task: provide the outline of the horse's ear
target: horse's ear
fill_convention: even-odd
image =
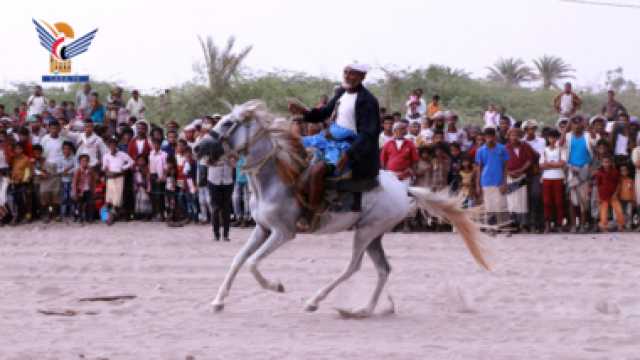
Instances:
[[[257,111],[261,111],[266,110],[266,105],[263,101],[253,99],[255,100],[250,100],[243,104],[242,107],[242,114],[243,118],[247,118],[245,117],[253,114]]]

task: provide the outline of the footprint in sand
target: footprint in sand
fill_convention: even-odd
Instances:
[[[40,295],[57,295],[61,293],[62,291],[63,290],[59,288],[54,286],[46,286],[37,290],[37,294]]]

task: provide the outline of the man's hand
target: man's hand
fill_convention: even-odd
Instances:
[[[343,171],[347,164],[349,159],[348,160],[348,156],[345,152],[341,157],[337,164],[336,169],[337,167],[337,172],[340,173]]]
[[[506,194],[507,190],[507,185],[503,183],[499,188],[499,189],[502,194]]]
[[[300,104],[295,102],[289,101],[288,105],[288,109],[291,114],[294,115],[303,115],[309,111],[305,107]]]

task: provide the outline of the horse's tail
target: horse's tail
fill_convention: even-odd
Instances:
[[[471,254],[478,264],[489,271],[490,267],[484,256],[480,241],[483,236],[478,223],[472,219],[467,210],[461,208],[459,199],[448,195],[447,191],[443,191],[435,193],[425,188],[413,187],[408,187],[409,194],[415,198],[417,205],[420,209],[425,210],[432,215],[437,216],[451,223],[454,227],[459,232]]]

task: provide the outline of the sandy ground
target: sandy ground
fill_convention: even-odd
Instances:
[[[365,305],[376,278],[371,262],[366,259],[361,272],[331,295],[316,313],[304,313],[303,302],[344,267],[350,254],[350,232],[322,237],[302,236],[268,258],[262,267],[266,275],[283,282],[288,292],[280,294],[262,291],[246,269],[241,272],[222,314],[213,314],[208,307],[231,259],[248,234],[248,230],[232,231],[232,243],[212,243],[208,227],[198,226],[176,229],[149,223],[131,223],[112,226],[96,225],[82,228],[57,224],[47,227],[36,225],[0,229],[0,359],[209,359],[640,359],[640,235],[520,236],[490,239],[496,269],[488,274],[477,267],[455,234],[389,234],[384,242],[394,270],[388,288],[398,306],[396,315],[380,315],[364,320],[342,320],[333,308]],[[79,302],[82,297],[133,294],[135,299],[116,302]],[[42,315],[38,310],[74,310],[75,316]],[[385,296],[378,309],[383,312],[391,307]]]

